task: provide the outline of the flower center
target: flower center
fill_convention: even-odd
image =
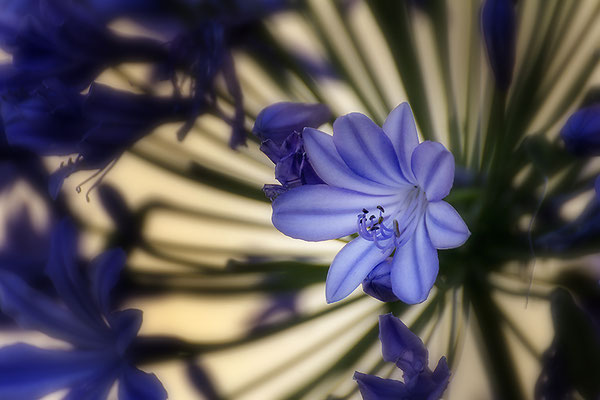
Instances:
[[[393,247],[398,248],[403,246],[412,236],[416,228],[417,224],[423,215],[427,205],[427,200],[424,192],[417,186],[407,194],[398,208],[386,214],[385,208],[381,205],[377,206],[377,211],[371,212],[365,208],[357,217],[358,232],[361,237],[367,240],[374,242],[377,247],[384,251],[389,250]]]

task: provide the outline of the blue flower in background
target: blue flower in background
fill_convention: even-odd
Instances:
[[[101,84],[93,84],[87,94],[81,94],[57,81],[46,81],[43,85],[33,90],[20,94],[5,95],[0,102],[0,110],[8,143],[12,146],[29,150],[42,155],[77,155],[76,159],[58,170],[51,181],[50,193],[56,197],[65,177],[79,170],[97,169],[102,170],[110,166],[119,156],[144,135],[151,133],[154,128],[163,123],[187,119],[191,109],[190,100],[178,98],[159,98],[117,90]]]
[[[333,125],[334,137],[309,127],[303,130],[304,145],[311,164],[318,175],[326,184],[300,186],[280,195],[273,203],[272,221],[275,227],[288,236],[306,240],[317,241],[343,237],[358,232],[359,236],[346,245],[333,260],[326,280],[326,297],[328,302],[339,301],[351,293],[375,267],[394,252],[391,271],[392,292],[405,303],[419,303],[426,299],[438,273],[437,249],[447,249],[461,246],[470,235],[468,228],[454,208],[442,200],[450,191],[454,177],[454,157],[441,144],[428,141],[419,144],[415,123],[409,106],[404,102],[390,113],[382,129],[361,113],[352,113],[337,119]]]
[[[576,155],[583,156],[595,156],[600,155],[600,104],[596,104],[580,109],[572,115],[571,115],[561,130],[560,135],[563,140],[568,151]]]
[[[330,120],[332,114],[327,106],[320,104],[311,104],[283,102],[273,104],[260,112],[256,120],[253,131],[262,141],[261,149],[275,165],[275,177],[282,185],[266,185],[263,189],[266,195],[272,200],[282,193],[294,187],[302,185],[324,183],[316,173],[308,160],[304,146],[301,133],[305,127],[318,127]]]
[[[158,42],[144,38],[126,38],[118,35],[109,30],[99,15],[75,2],[67,0],[41,1],[32,2],[29,8],[20,11],[18,18],[0,18],[0,46],[12,55],[12,63],[0,66],[0,91],[17,90],[34,87],[47,78],[57,79],[78,90],[86,88],[105,68],[126,61],[152,61],[167,55],[164,47]]]
[[[355,372],[354,379],[358,381],[359,388],[364,400],[395,400],[399,399],[414,400],[437,400],[442,396],[449,382],[450,372],[444,356],[440,359],[434,371],[430,370],[428,366],[428,352],[420,338],[411,332],[401,320],[391,314],[379,315],[380,340],[382,344],[383,359],[388,362],[392,362],[403,371],[403,382],[390,379],[384,379],[371,375]]]
[[[50,336],[70,343],[73,347],[69,349],[42,349],[22,343],[7,346],[0,349],[0,398],[27,399],[37,398],[64,388],[71,389],[64,399],[105,399],[115,381],[119,380],[119,399],[167,399],[167,394],[156,376],[142,372],[132,365],[128,350],[140,327],[142,319],[141,311],[132,309],[111,312],[111,291],[117,282],[125,260],[125,253],[119,249],[106,251],[92,261],[84,275],[76,260],[76,237],[75,230],[68,221],[62,221],[53,232],[50,254],[46,271],[62,303],[57,302],[32,288],[20,278],[9,272],[0,272],[0,309],[24,328],[38,330]]]
[[[512,80],[513,70],[515,62],[516,46],[516,13],[512,0],[486,0],[482,8],[481,25],[484,38],[489,61],[497,83],[497,87],[503,90],[507,90]]]

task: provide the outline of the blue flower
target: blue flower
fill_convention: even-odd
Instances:
[[[428,352],[420,338],[414,334],[404,325],[400,319],[396,318],[391,313],[379,316],[380,339],[382,343],[382,350],[384,361],[393,362],[403,371],[403,382],[389,379],[384,379],[371,375],[355,372],[354,379],[358,381],[359,388],[364,400],[395,400],[399,399],[414,400],[436,400],[440,398],[448,385],[450,374],[445,357],[441,358],[433,373],[428,366]]]
[[[470,235],[468,228],[454,208],[442,200],[451,190],[454,174],[454,158],[441,144],[428,141],[419,144],[415,123],[408,103],[403,103],[390,113],[382,129],[361,113],[352,113],[337,119],[333,125],[334,137],[309,127],[303,130],[304,145],[311,164],[318,175],[326,184],[300,186],[280,195],[273,203],[272,221],[275,227],[288,236],[305,240],[316,241],[338,238],[358,232],[359,236],[346,245],[333,260],[326,280],[326,297],[328,302],[338,301],[350,294],[375,267],[394,252],[391,270],[392,292],[405,303],[416,303],[424,301],[435,281],[438,271],[437,249],[449,249],[462,245]]]
[[[481,25],[489,61],[496,80],[497,87],[502,90],[507,90],[512,80],[513,69],[515,64],[516,44],[516,14],[512,0],[486,0],[482,8],[481,21]]]
[[[76,159],[59,169],[52,178],[50,190],[52,195],[56,196],[65,178],[74,172],[81,170],[97,169],[101,170],[106,168],[134,143],[162,123],[187,119],[191,109],[189,100],[174,98],[160,98],[134,94],[129,92],[116,90],[100,84],[93,84],[87,94],[81,94],[56,80],[51,80],[32,90],[4,96],[0,103],[0,112],[4,121],[4,129],[8,143],[13,146],[30,150],[42,155],[77,155]]]
[[[263,189],[268,197],[272,200],[289,189],[302,185],[324,183],[316,173],[307,158],[301,133],[306,126],[315,128],[327,122],[332,117],[328,106],[317,104],[311,104],[283,102],[271,105],[260,112],[256,120],[253,131],[262,141],[261,150],[276,164],[275,171],[275,177],[282,185],[266,185]]]
[[[68,221],[62,221],[53,233],[50,255],[46,270],[62,303],[58,303],[32,288],[16,275],[6,272],[0,272],[0,309],[25,328],[38,330],[50,336],[70,343],[73,347],[69,349],[42,349],[22,343],[7,346],[0,349],[0,398],[27,399],[37,398],[64,388],[71,389],[65,399],[79,399],[84,398],[105,399],[115,381],[119,380],[119,399],[166,399],[167,394],[156,376],[142,372],[133,366],[128,355],[128,349],[140,327],[142,318],[141,311],[133,309],[111,312],[111,292],[117,281],[125,260],[125,254],[120,250],[108,250],[93,260],[88,270],[90,275],[85,276],[77,263],[75,231]]]
[[[166,55],[165,49],[156,41],[143,38],[126,38],[118,35],[109,30],[99,15],[75,2],[67,0],[59,0],[47,1],[32,2],[28,10],[21,10],[17,18],[4,18],[0,20],[0,46],[12,55],[12,64],[3,65],[0,71],[0,91],[15,90],[34,87],[49,78],[57,79],[79,90],[86,88],[106,67],[125,61],[151,61]]]
[[[576,155],[581,156],[595,156],[600,155],[600,104],[595,104],[590,106],[582,108],[569,117],[566,123],[561,130],[560,135],[564,142],[567,150]]]

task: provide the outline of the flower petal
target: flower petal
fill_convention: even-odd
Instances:
[[[419,186],[424,190],[429,201],[437,201],[442,199],[448,195],[453,184],[455,164],[453,155],[441,144],[436,142],[426,141],[417,146],[412,154],[411,167]]]
[[[101,353],[58,350],[49,350],[41,349],[22,343],[0,348],[0,399],[36,399],[53,392],[70,386],[77,382],[87,379],[94,374],[104,365]]]
[[[459,247],[467,240],[470,235],[470,231],[458,213],[451,205],[444,201],[439,201],[435,202],[430,202],[427,207],[425,219],[428,235],[434,247],[438,249],[447,249]]]
[[[120,355],[123,355],[131,343],[135,338],[142,324],[142,311],[137,309],[126,309],[126,310],[115,312],[108,316],[108,320],[110,324],[117,336],[115,345],[117,350]]]
[[[419,139],[417,133],[415,121],[410,107],[408,103],[404,102],[395,108],[387,117],[383,126],[383,130],[392,143],[396,152],[401,170],[405,178],[411,182],[415,182],[415,178],[411,168],[411,163],[412,153],[419,143]]]
[[[90,347],[101,345],[104,341],[102,334],[95,327],[91,328],[83,322],[77,319],[67,310],[55,303],[51,299],[29,287],[24,281],[13,274],[6,272],[0,272],[0,308],[2,312],[14,319],[19,325],[25,328],[38,330],[52,337],[64,340],[76,345]]]
[[[392,362],[404,372],[404,380],[409,386],[415,377],[428,368],[428,352],[425,346],[419,337],[409,330],[409,328],[398,318],[389,313],[389,314],[379,316],[379,337],[382,344],[382,349],[383,359],[388,362]]]
[[[295,103],[291,102],[279,102],[271,105],[263,109],[258,115],[254,124],[253,131],[257,136],[263,140],[269,139],[274,142],[279,147],[289,135],[294,132],[302,132],[303,127],[317,127],[329,121],[331,117],[331,113],[327,105],[319,104]]]
[[[104,252],[91,261],[92,275],[92,293],[99,308],[106,317],[111,311],[110,302],[111,292],[118,281],[125,262],[125,252],[121,249],[112,249]]]
[[[112,388],[119,375],[120,365],[120,360],[116,360],[113,362],[107,362],[103,369],[94,375],[78,382],[72,386],[70,392],[61,400],[78,400],[82,399],[91,400],[105,400],[107,399]]]
[[[393,247],[389,250],[384,251],[378,248],[375,243],[359,237],[353,240],[349,243],[336,255],[329,269],[326,281],[326,298],[328,303],[336,302],[344,298],[354,291],[372,269],[373,269],[391,253]]]
[[[273,210],[272,221],[274,226],[285,235],[304,240],[317,241],[338,238],[357,232],[357,216],[363,208],[374,208],[380,205],[384,207],[396,201],[397,196],[372,196],[344,189],[337,188],[326,185],[305,185],[293,189],[280,195],[272,203]]]
[[[350,113],[337,119],[333,126],[334,133],[333,140],[338,152],[349,168],[359,175],[374,182],[390,185],[395,185],[407,183],[403,176],[398,163],[398,158],[389,139],[381,128],[364,115],[359,113]]]
[[[304,146],[307,153],[309,161],[321,179],[329,185],[342,188],[370,194],[392,194],[398,191],[397,187],[390,186],[377,183],[364,178],[353,172],[346,164],[339,154],[334,144],[333,137],[321,131],[311,128],[305,128],[302,135],[304,140]]]
[[[420,221],[417,226],[414,236],[403,246],[397,249],[393,261],[393,265],[391,275],[393,292],[399,299],[408,304],[414,304],[422,302],[426,299],[434,283],[438,273],[439,263],[436,250],[428,236],[424,221]]]
[[[123,373],[119,382],[118,396],[119,400],[136,400],[140,399],[151,400],[162,400],[167,399],[167,393],[159,379],[153,374],[146,373],[138,369],[131,367],[129,367],[124,369]]]
[[[104,326],[98,309],[94,306],[89,291],[88,284],[81,274],[77,260],[77,240],[75,228],[69,220],[63,219],[52,232],[51,247],[48,262],[46,268],[46,273],[50,278],[58,294],[67,306],[81,321],[85,321],[88,325],[92,325],[96,324],[100,327]]]
[[[353,379],[357,381],[363,400],[395,400],[402,399],[408,392],[404,383],[396,380],[389,379],[385,379],[372,375],[364,374],[357,372],[355,372]]]

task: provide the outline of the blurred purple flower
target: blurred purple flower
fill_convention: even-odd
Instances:
[[[394,317],[391,313],[379,316],[380,339],[382,343],[382,350],[384,361],[393,362],[403,371],[403,382],[389,379],[384,379],[374,376],[355,372],[354,379],[358,381],[359,388],[364,400],[394,400],[398,399],[417,400],[436,400],[441,398],[449,382],[450,373],[444,356],[440,359],[434,371],[430,370],[428,366],[428,352],[420,338],[412,333],[400,319]]]
[[[481,26],[489,61],[496,81],[497,87],[502,90],[507,90],[512,80],[513,69],[515,64],[516,44],[516,15],[513,0],[486,0],[482,7],[481,18]]]
[[[162,123],[186,119],[190,113],[190,102],[184,99],[151,97],[113,89],[99,84],[93,84],[87,94],[80,94],[59,82],[55,81],[46,81],[43,85],[25,93],[5,95],[0,102],[0,112],[4,121],[4,128],[8,143],[12,146],[29,150],[42,155],[77,155],[75,160],[62,167],[55,173],[51,182],[50,192],[55,198],[66,177],[76,171],[92,169],[102,170],[108,167],[125,151],[134,143]]]
[[[17,90],[34,87],[49,78],[57,79],[78,90],[84,89],[107,67],[126,61],[151,61],[166,56],[165,49],[156,41],[144,38],[127,38],[117,35],[108,29],[98,14],[76,2],[68,0],[40,0],[32,3],[26,12],[22,9],[18,18],[0,18],[0,46],[12,55],[12,63],[0,65],[0,91]]]
[[[361,113],[352,113],[335,120],[333,137],[315,129],[305,128],[303,132],[304,145],[311,164],[318,175],[326,184],[299,186],[278,196],[273,203],[272,221],[275,227],[288,236],[305,240],[316,241],[343,237],[358,231],[359,237],[347,244],[336,256],[329,270],[326,283],[326,296],[328,303],[339,301],[351,293],[372,270],[395,251],[391,273],[392,289],[397,298],[407,303],[419,303],[426,299],[438,273],[437,249],[449,249],[462,245],[471,234],[455,208],[441,200],[449,194],[454,179],[454,158],[440,143],[426,141],[420,144],[411,110],[407,103],[403,103],[390,113],[382,129]]]
[[[568,151],[579,156],[595,156],[600,155],[600,104],[595,104],[580,109],[571,115],[561,130],[560,135],[563,140]]]
[[[50,254],[46,270],[62,303],[57,302],[32,288],[20,278],[10,272],[0,272],[0,309],[25,328],[38,330],[50,336],[70,343],[74,347],[70,349],[42,349],[23,343],[7,346],[0,349],[0,398],[37,398],[64,388],[71,389],[65,399],[106,398],[115,381],[119,380],[119,399],[167,399],[167,394],[155,375],[142,372],[132,365],[128,350],[140,327],[142,319],[141,311],[133,309],[111,312],[111,291],[117,282],[125,260],[125,253],[118,249],[106,251],[92,261],[85,276],[76,261],[76,235],[74,227],[66,220],[60,223],[53,232]]]

